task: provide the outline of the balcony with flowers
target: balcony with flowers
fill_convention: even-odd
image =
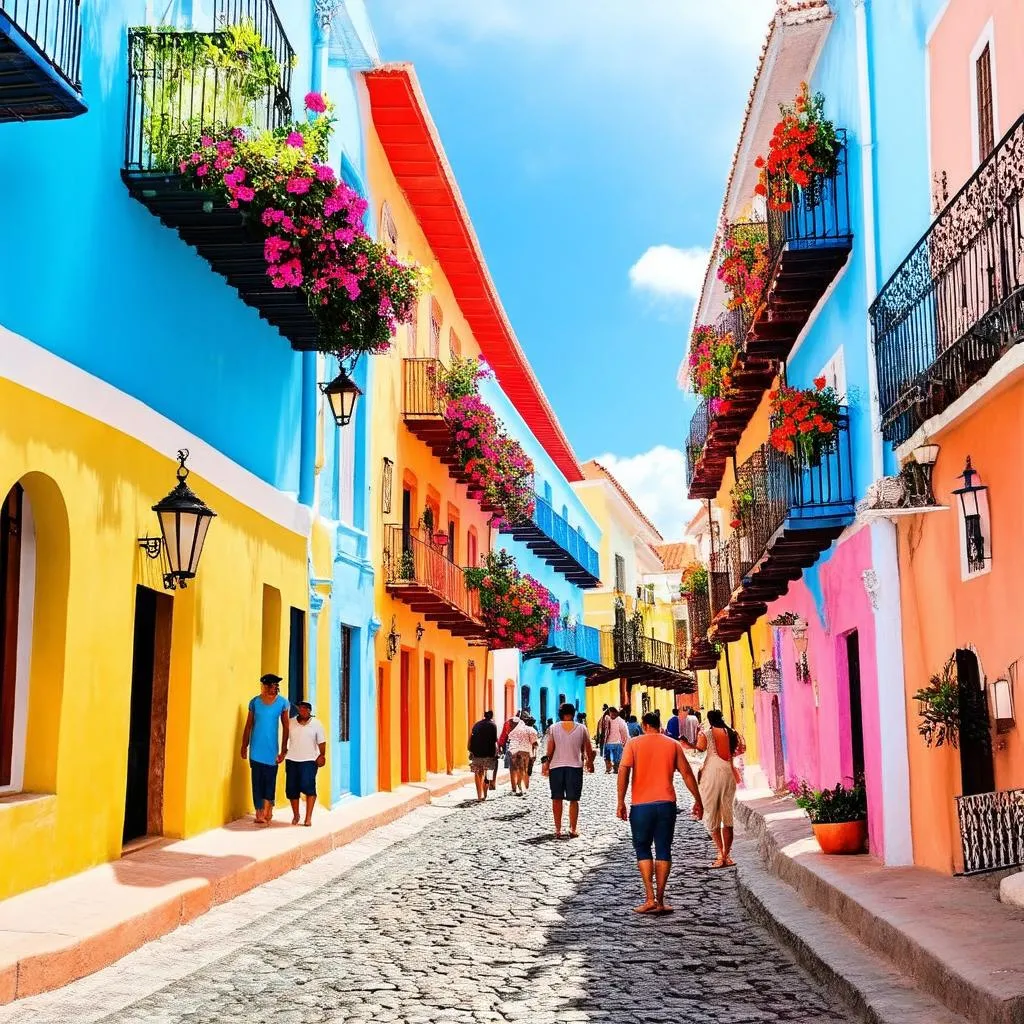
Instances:
[[[709,584],[712,619],[708,636],[714,644],[736,640],[767,611],[767,605],[785,594],[791,582],[799,578],[855,519],[855,497],[848,411],[840,405],[834,390],[820,377],[809,390],[781,386],[771,393],[772,425],[770,437],[738,468],[731,501],[731,535],[712,555]]]
[[[912,438],[929,419],[940,414],[989,373],[996,363],[1024,338],[1024,263],[1021,259],[1021,225],[1024,220],[1024,117],[1018,120],[959,191],[946,205],[879,293],[870,310],[872,323],[884,438],[899,447]]]
[[[555,512],[551,505],[540,495],[535,495],[532,516],[515,521],[507,521],[502,531],[525,543],[527,547],[562,574],[571,582],[584,589],[591,589],[600,586],[599,553],[587,543],[580,531],[572,527],[566,518]]]
[[[718,657],[713,645],[708,641],[707,635],[711,620],[710,609],[710,578],[708,566],[699,562],[692,562],[683,569],[680,585],[680,596],[686,607],[686,613],[689,629],[689,642],[684,661],[685,667],[692,671],[717,667]]]
[[[601,659],[608,654],[602,652],[600,631],[596,627],[564,621],[550,627],[547,640],[539,646],[523,654],[524,659],[536,658],[559,669],[575,672],[579,675],[590,675],[605,668],[613,667],[611,660],[607,663]]]
[[[451,477],[466,486],[469,493],[491,517],[491,525],[511,533],[511,524],[534,521],[537,497],[534,493],[534,465],[519,443],[509,435],[491,408],[480,396],[479,383],[491,375],[483,360],[454,357],[448,367],[435,358],[407,358],[403,360],[403,419],[409,431],[427,445],[439,461],[446,466]]]
[[[80,0],[0,0],[0,123],[63,119],[77,116],[85,112],[80,79],[81,41]]]
[[[129,31],[129,72],[124,181],[130,193],[198,252],[254,309],[298,350],[324,351],[345,358],[387,350],[398,325],[408,321],[423,282],[420,269],[401,262],[364,231],[365,199],[341,181],[326,161],[334,122],[332,105],[319,93],[307,93],[303,115],[294,117],[290,97],[292,71],[296,58],[271,0],[215,0],[213,32],[134,28]]]

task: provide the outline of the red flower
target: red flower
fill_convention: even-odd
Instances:
[[[820,376],[815,378],[813,383],[816,389],[820,391],[826,387],[827,381],[825,376]]]

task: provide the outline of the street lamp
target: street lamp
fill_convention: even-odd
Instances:
[[[798,680],[805,682],[809,681],[809,669],[807,659],[808,639],[807,635],[808,629],[808,623],[805,619],[797,618],[792,625],[794,648],[799,656],[797,667]]]
[[[362,393],[360,389],[343,369],[332,382],[319,384],[320,390],[328,399],[335,422],[340,427],[346,426],[352,419],[357,399]]]
[[[195,578],[209,525],[216,514],[185,483],[190,471],[184,466],[189,454],[188,450],[178,450],[177,485],[168,495],[151,508],[157,513],[162,538],[139,538],[139,544],[151,559],[166,553],[168,571],[164,573],[163,582],[165,589],[172,590],[185,587],[188,581]]]
[[[983,570],[987,559],[991,557],[991,552],[986,552],[985,540],[982,527],[982,512],[987,504],[987,487],[981,484],[978,472],[973,469],[970,456],[967,456],[964,472],[959,476],[964,482],[963,486],[952,491],[959,497],[964,520],[964,530],[968,568],[971,573]]]

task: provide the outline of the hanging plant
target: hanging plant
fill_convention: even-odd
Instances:
[[[753,506],[755,498],[752,481],[745,477],[740,477],[736,481],[731,493],[731,512],[732,518],[730,523],[731,529],[738,529],[742,524]]]
[[[707,567],[702,563],[694,561],[687,564],[683,570],[680,585],[680,595],[706,596],[708,593],[709,579]]]
[[[490,371],[481,360],[453,357],[450,368],[431,367],[445,419],[451,429],[456,456],[473,489],[480,490],[485,501],[500,510],[492,516],[491,525],[500,528],[510,523],[528,521],[533,515],[535,504],[534,481],[534,465],[518,441],[510,437],[490,407],[479,395],[479,382],[490,377]]]
[[[199,137],[193,150],[177,165],[186,187],[194,188],[243,213],[247,223],[263,241],[266,274],[275,289],[298,289],[305,299],[318,325],[317,349],[346,356],[358,353],[387,351],[399,324],[408,323],[425,280],[417,266],[401,262],[383,245],[370,238],[362,225],[367,202],[338,178],[325,162],[334,121],[330,106],[318,92],[305,96],[310,120],[251,135],[243,126],[212,134],[209,129]]]
[[[810,207],[821,201],[824,182],[836,173],[838,162],[838,142],[834,124],[824,116],[824,97],[822,93],[810,94],[807,83],[802,83],[799,94],[792,105],[780,105],[781,119],[773,131],[767,157],[758,157],[754,164],[760,171],[760,180],[754,191],[766,199],[769,210],[786,212],[793,208],[793,188],[801,189]]]
[[[769,394],[772,419],[772,427],[769,437],[770,443],[775,450],[806,464],[817,465],[822,455],[833,451],[837,448],[841,405],[835,388],[827,385],[824,377],[815,378],[813,389],[797,389],[782,385]]]
[[[516,648],[522,651],[528,651],[547,643],[551,623],[557,621],[561,611],[559,604],[547,589],[531,576],[521,573],[513,556],[505,550],[487,552],[482,566],[463,570],[467,587],[479,594],[481,616],[488,629],[490,649]]]
[[[725,304],[728,310],[742,309],[747,316],[753,316],[761,302],[765,287],[769,263],[767,228],[766,224],[750,223],[739,223],[731,226],[726,235],[722,250],[722,257],[717,274],[730,295]]]
[[[695,328],[691,340],[688,362],[690,384],[694,392],[711,401],[723,399],[731,387],[731,369],[736,357],[736,347],[731,333],[721,334],[712,326],[700,325]]]
[[[920,721],[918,725],[918,731],[928,747],[940,747],[948,743],[953,749],[958,749],[962,740],[983,744],[990,742],[989,722],[984,701],[962,702],[961,687],[956,669],[956,656],[952,655],[940,671],[931,677],[928,687],[918,690],[913,697],[918,703]],[[965,703],[972,708],[977,706],[979,713],[962,716],[961,710]]]

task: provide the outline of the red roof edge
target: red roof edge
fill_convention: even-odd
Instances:
[[[451,286],[456,299],[501,387],[561,473],[572,483],[584,479],[579,463],[514,333],[495,286],[453,172],[448,161],[412,65],[388,64],[364,73],[376,130],[397,180]],[[440,223],[460,229],[457,243],[449,236],[435,244],[432,238]],[[411,145],[425,149],[415,159],[415,167],[402,168]],[[431,182],[429,204],[425,199],[425,178]]]

